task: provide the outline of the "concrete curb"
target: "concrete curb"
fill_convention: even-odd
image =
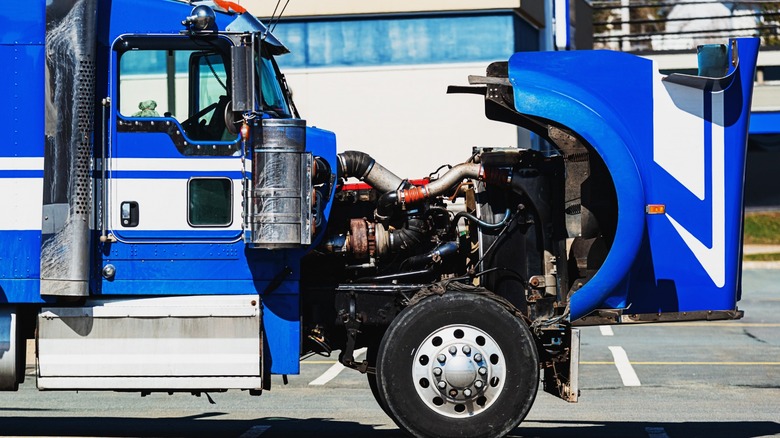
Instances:
[[[780,269],[780,261],[743,261],[742,265],[743,269],[755,270],[764,269]]]
[[[780,245],[759,245],[749,244],[743,246],[743,254],[769,254],[780,253]]]

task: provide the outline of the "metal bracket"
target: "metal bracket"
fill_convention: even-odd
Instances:
[[[18,321],[15,308],[0,308],[0,391],[6,390],[17,391],[20,379],[24,377],[24,350],[17,333],[18,327]]]
[[[360,332],[361,322],[357,315],[356,308],[356,298],[354,294],[350,294],[349,309],[348,314],[342,314],[342,320],[345,326],[347,334],[347,341],[344,349],[339,357],[339,361],[346,367],[354,369],[364,374],[368,372],[375,373],[375,367],[368,367],[368,361],[356,362],[354,355],[357,337]]]
[[[573,329],[567,324],[543,329],[544,333],[538,340],[540,347],[540,352],[544,357],[542,362],[543,366],[543,390],[570,403],[576,403],[579,395],[578,380],[578,374],[580,343],[580,334],[579,329]]]

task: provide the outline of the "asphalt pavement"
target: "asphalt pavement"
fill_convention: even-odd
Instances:
[[[746,312],[743,320],[592,327],[582,328],[581,394],[579,403],[569,404],[541,391],[526,420],[509,435],[513,437],[711,437],[748,438],[780,435],[780,269],[746,269],[743,278],[743,298],[738,307]],[[154,394],[144,397],[131,393],[91,392],[38,392],[31,375],[18,393],[0,393],[0,436],[207,436],[279,438],[284,437],[405,437],[375,403],[364,376],[335,364],[335,358],[313,357],[303,361],[300,375],[289,377],[289,384],[284,386],[280,375],[273,378],[274,388],[257,398],[240,391],[210,394],[216,404],[211,405],[205,396]]]

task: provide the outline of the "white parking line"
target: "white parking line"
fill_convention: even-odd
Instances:
[[[614,358],[615,365],[625,386],[642,386],[630,362],[624,349],[619,346],[608,346]]]
[[[257,425],[252,427],[238,437],[241,438],[255,438],[261,435],[271,427],[266,425]]]
[[[669,438],[663,427],[646,427],[645,430],[647,433],[649,438]]]
[[[602,336],[614,336],[614,333],[612,327],[608,325],[600,325],[599,328]]]
[[[309,383],[309,385],[318,386],[324,385],[331,380],[336,377],[339,373],[345,369],[345,368],[342,364],[337,362],[333,365],[324,373],[314,380]],[[367,349],[365,348],[361,348],[354,351],[354,357],[356,360],[361,356],[366,353]]]

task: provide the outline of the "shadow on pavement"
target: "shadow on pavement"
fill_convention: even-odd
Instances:
[[[398,438],[406,436],[398,430],[378,430],[375,426],[345,421],[339,421],[325,418],[299,419],[275,417],[261,418],[249,420],[216,419],[226,413],[216,412],[177,418],[69,417],[42,416],[38,417],[4,417],[0,410],[0,436],[55,436],[59,437],[76,436],[109,437],[226,437],[266,438],[295,437],[339,438],[349,436],[357,437]],[[269,426],[267,430],[262,426]]]
[[[246,420],[217,419],[227,413],[213,412],[194,416],[170,418],[74,417],[3,417],[0,413],[0,436],[31,436],[168,437],[235,437],[254,438],[305,437],[327,438],[332,437],[399,438],[408,436],[398,430],[377,429],[372,425],[323,418],[301,419],[270,417]],[[509,438],[586,437],[598,438],[611,437],[629,438],[634,437],[648,438],[681,437],[689,438],[704,437],[752,438],[766,436],[780,435],[780,423],[767,421],[723,422],[599,422],[577,421],[529,421],[527,426],[521,426],[509,434]]]
[[[750,438],[780,435],[780,423],[767,421],[721,422],[714,421],[708,422],[599,422],[577,421],[529,421],[527,426],[522,425],[507,436],[517,438],[575,437],[580,438],[586,437],[601,438],[607,437],[624,438],[634,437],[651,438],[695,438],[699,437],[704,438],[720,437],[729,438]],[[533,424],[548,424],[543,427],[533,427]]]

